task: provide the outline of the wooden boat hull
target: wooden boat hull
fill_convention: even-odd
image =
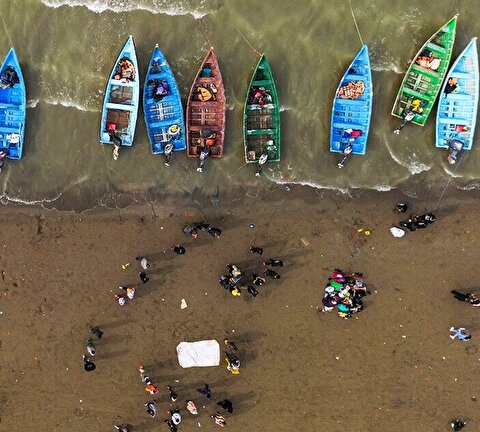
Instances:
[[[270,65],[265,54],[263,54],[258,63],[252,76],[247,93],[244,107],[243,124],[243,131],[246,163],[258,163],[259,159],[262,154],[268,154],[267,162],[280,162],[281,152],[280,105],[274,80]],[[266,92],[265,96],[261,95],[255,98],[255,94]],[[263,100],[263,104],[260,104],[260,96]],[[266,90],[259,90],[262,88]]]
[[[399,89],[391,114],[397,117],[403,118],[407,112],[414,111],[416,114],[411,122],[418,125],[423,126],[426,122],[441,88],[441,86],[447,72],[452,53],[455,37],[457,20],[457,16],[455,16],[437,31],[422,47],[416,55],[414,60],[412,61]],[[422,65],[417,64],[417,61],[422,63],[423,56],[420,55],[427,52],[431,53],[432,57],[439,60],[439,64],[435,71]]]
[[[100,142],[104,144],[113,144],[112,135],[113,128],[115,127],[115,133],[121,140],[121,146],[132,147],[134,140],[136,122],[138,113],[139,97],[139,84],[138,65],[133,38],[129,36],[116,61],[108,80],[103,104],[100,131]],[[128,60],[133,66],[134,71],[133,80],[127,80],[119,75],[117,67],[119,66],[121,60]],[[117,75],[121,79],[115,78]]]
[[[179,91],[174,75],[166,59],[157,44],[151,58],[147,72],[144,86],[143,99],[143,103],[144,117],[151,148],[152,154],[160,154],[164,152],[164,146],[170,142],[173,146],[173,151],[181,151],[186,149],[186,133],[183,115],[183,109]],[[168,87],[168,93],[161,98],[155,95],[156,83],[165,83]],[[179,130],[174,135],[171,130]]]
[[[370,62],[368,51],[368,47],[364,45],[346,71],[339,84],[336,91],[332,109],[330,135],[330,152],[341,153],[350,143],[353,147],[352,154],[365,155],[372,112],[373,91]],[[349,97],[343,93],[344,88],[348,90],[351,85],[357,86],[359,82],[363,83],[363,91],[361,95],[351,94]],[[346,131],[350,129],[361,132],[361,135],[353,139],[349,137]]]
[[[194,158],[199,158],[202,148],[209,147],[209,158],[219,158],[223,156],[224,148],[225,122],[225,114],[226,106],[225,93],[223,81],[217,58],[213,48],[210,48],[195,77],[189,95],[187,103],[186,126],[187,124],[187,156]]]
[[[436,130],[436,147],[443,148],[448,148],[450,139],[455,138],[463,142],[464,145],[463,150],[470,150],[472,147],[477,117],[479,94],[479,75],[478,56],[476,38],[473,38],[456,60],[449,71],[441,90],[437,113]],[[458,91],[446,93],[447,84],[450,78],[457,79]]]
[[[23,154],[23,147],[25,131],[26,109],[26,94],[25,83],[19,62],[14,49],[15,48],[11,48],[0,68],[0,75],[8,68],[13,68],[19,81],[12,86],[5,88],[0,88],[0,150],[6,152],[9,159],[20,160]]]

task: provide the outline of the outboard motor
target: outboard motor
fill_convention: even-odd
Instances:
[[[464,144],[463,142],[457,139],[453,139],[449,140],[449,153],[447,157],[449,164],[455,164],[457,160],[459,152],[463,151]]]

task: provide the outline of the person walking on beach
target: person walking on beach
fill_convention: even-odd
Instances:
[[[140,256],[135,258],[138,262],[139,260],[140,265],[143,270],[148,270],[146,269],[150,268],[150,264],[147,259],[146,257]]]
[[[223,409],[229,413],[233,413],[233,404],[230,400],[226,399],[223,400],[217,403],[217,405],[221,406]]]
[[[148,282],[149,280],[149,279],[146,273],[144,272],[139,272],[138,275],[140,279],[144,284]]]
[[[103,335],[103,331],[99,328],[95,326],[96,327],[91,327],[91,334],[95,335],[98,339],[101,339]]]
[[[156,416],[156,403],[155,401],[151,401],[144,404],[144,405],[146,408],[147,413],[152,417],[152,418]]]
[[[88,372],[94,371],[96,368],[96,366],[87,356],[83,355],[82,356],[84,363],[84,370]]]
[[[211,389],[210,389],[208,384],[205,384],[203,388],[196,389],[198,390],[196,391],[204,395],[207,399],[211,399],[212,394]]]
[[[226,426],[225,416],[224,414],[220,412],[216,412],[210,416],[214,420],[215,424],[216,424],[222,427]]]
[[[185,250],[186,251],[184,247],[178,244],[171,248],[176,254],[181,255],[185,254]]]
[[[253,254],[257,254],[262,255],[263,253],[263,248],[259,247],[251,246],[249,248],[249,252]]]
[[[87,343],[86,347],[88,354],[92,356],[92,357],[95,356],[96,350],[95,352],[95,347],[93,343],[93,341],[91,337],[88,337],[87,339]]]
[[[222,234],[222,230],[218,228],[210,227],[208,229],[207,227],[207,232],[211,235],[216,238],[220,238],[221,234]]]
[[[278,267],[283,267],[283,261],[277,258],[270,258],[265,261],[264,260],[264,265],[274,267],[280,266]]]
[[[170,385],[168,385],[166,386],[169,391],[170,395],[170,400],[173,402],[177,401],[178,395],[173,389]]]
[[[189,412],[193,415],[197,415],[198,413],[198,411],[193,401],[194,400],[187,400],[186,403],[186,407]]]
[[[268,268],[264,270],[264,272],[265,276],[269,277],[273,279],[278,279],[280,278],[280,274],[279,274],[275,271]]]
[[[471,335],[465,332],[466,329],[462,327],[460,327],[457,329],[451,326],[450,331],[450,332],[454,333],[451,335],[450,336],[452,340],[456,338],[457,338],[461,341],[463,341],[465,342],[470,340],[471,339]]]

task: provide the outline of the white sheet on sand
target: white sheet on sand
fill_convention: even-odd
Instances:
[[[180,365],[184,368],[195,367],[199,367],[218,366],[220,362],[220,348],[219,343],[215,340],[202,340],[204,341],[190,342],[182,342],[178,344],[177,349],[178,360]]]

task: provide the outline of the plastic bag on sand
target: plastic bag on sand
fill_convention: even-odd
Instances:
[[[219,343],[215,340],[202,340],[204,341],[190,342],[183,342],[179,343],[176,349],[179,363],[181,367],[185,368],[194,367],[199,367],[218,366],[220,362],[220,348]]]
[[[396,227],[391,227],[390,230],[393,236],[399,238],[404,236],[405,235],[405,231],[403,229]]]

